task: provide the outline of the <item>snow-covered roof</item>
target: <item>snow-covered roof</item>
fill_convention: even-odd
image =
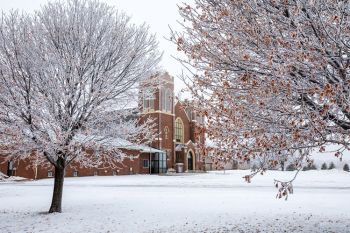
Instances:
[[[142,153],[164,153],[164,151],[144,145],[140,144],[136,144],[129,141],[125,139],[114,137],[107,137],[92,135],[88,136],[84,135],[79,135],[75,137],[76,140],[83,143],[86,142],[91,142],[102,145],[103,146],[112,147],[116,148],[134,150],[138,150]]]
[[[139,145],[133,144],[136,146],[129,147],[129,149],[131,148],[137,150],[139,150],[144,153],[164,153],[166,152],[155,148],[144,145]]]
[[[133,145],[133,143],[127,140],[121,138],[113,137],[102,136],[94,135],[90,135],[88,136],[81,134],[77,135],[76,135],[74,139],[79,142],[84,143],[94,143],[106,146],[109,146],[119,148],[128,147]]]

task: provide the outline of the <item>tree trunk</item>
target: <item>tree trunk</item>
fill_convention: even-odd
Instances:
[[[63,211],[62,210],[61,206],[62,202],[63,187],[64,179],[65,163],[64,159],[59,157],[57,161],[57,165],[55,167],[55,172],[54,185],[52,201],[49,213],[59,212]]]

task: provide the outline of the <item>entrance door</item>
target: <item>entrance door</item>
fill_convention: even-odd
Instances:
[[[188,166],[188,170],[193,170],[193,156],[191,151],[190,151],[187,156],[188,162],[187,160],[188,164],[187,162]]]
[[[151,172],[152,174],[157,173],[166,173],[167,169],[166,164],[166,154],[164,153],[153,153],[151,157]]]
[[[9,176],[9,177],[14,175],[13,172],[13,161],[8,161],[8,162],[7,176]]]

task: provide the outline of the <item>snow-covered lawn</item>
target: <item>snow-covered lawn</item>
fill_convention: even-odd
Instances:
[[[63,214],[46,214],[50,204],[53,180],[49,179],[34,181],[0,183],[0,232],[350,232],[350,173],[337,170],[301,172],[295,183],[295,193],[289,197],[288,201],[275,199],[276,190],[273,186],[273,178],[287,179],[293,176],[293,172],[270,171],[263,176],[256,176],[250,184],[245,183],[242,178],[248,171],[212,172],[205,174],[174,176],[141,175],[129,176],[66,178],[63,201]]]

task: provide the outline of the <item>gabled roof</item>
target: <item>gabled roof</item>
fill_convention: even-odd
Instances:
[[[194,144],[190,139],[187,143],[183,144],[177,144],[175,148],[175,151],[182,151],[183,148],[189,146],[187,145],[196,146],[195,142]]]
[[[193,146],[197,145],[193,142],[191,141],[193,140],[190,140],[185,144],[188,145],[192,144]]]

